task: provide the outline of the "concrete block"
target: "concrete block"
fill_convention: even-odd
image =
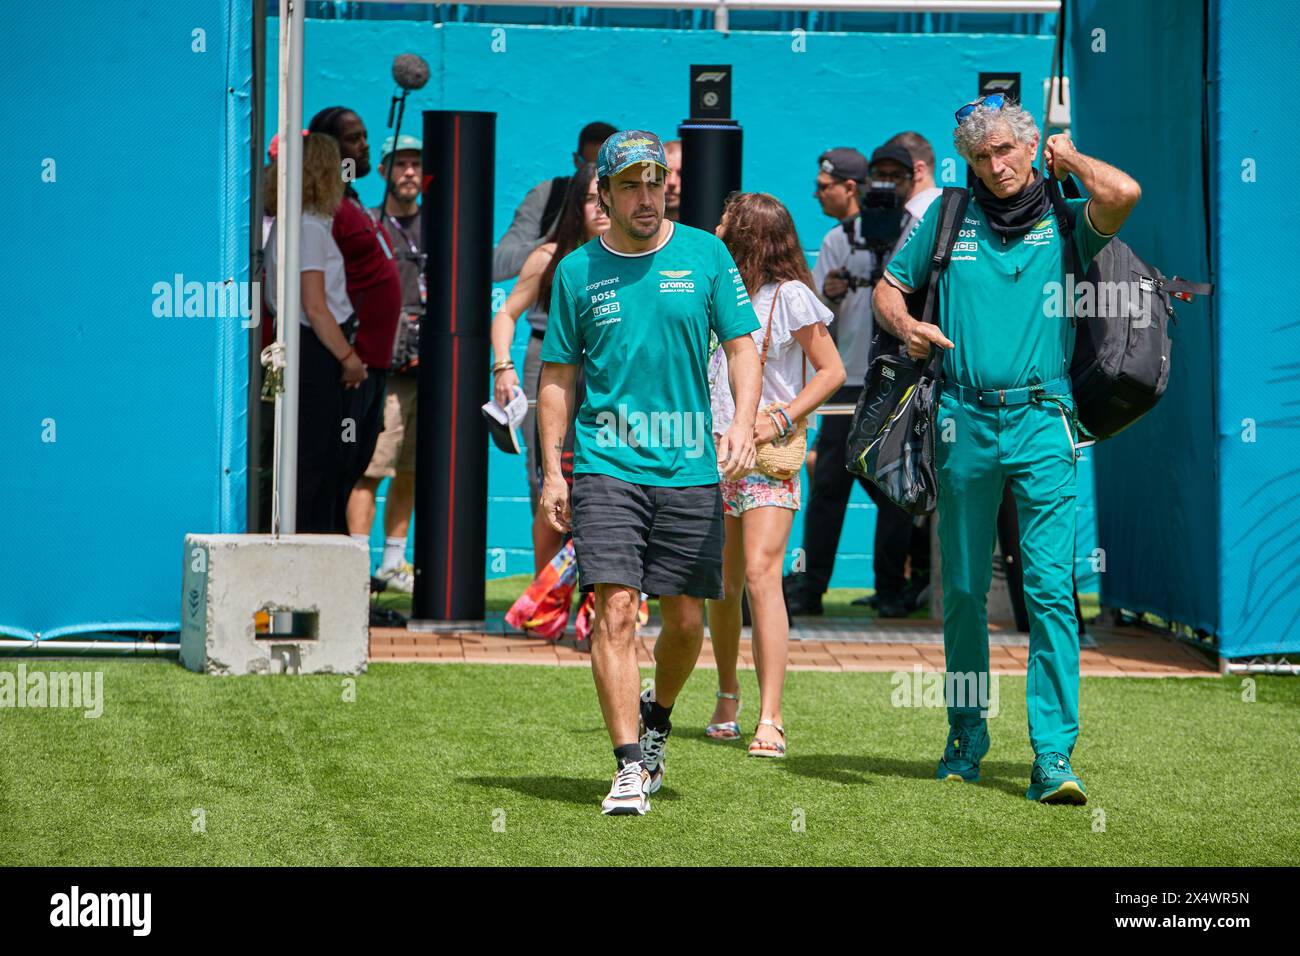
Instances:
[[[282,535],[190,534],[185,540],[180,646],[180,662],[190,670],[222,675],[261,673],[324,673],[357,674],[365,672],[369,633],[369,554],[365,545],[342,535]],[[263,633],[257,633],[260,615]]]

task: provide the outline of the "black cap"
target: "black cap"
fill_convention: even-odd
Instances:
[[[909,152],[900,143],[882,145],[873,152],[870,162],[871,167],[876,166],[879,162],[888,160],[896,162],[910,172],[914,163]]]
[[[818,163],[821,171],[843,180],[852,180],[860,185],[865,184],[869,179],[869,168],[866,158],[856,149],[849,147],[841,147],[828,150],[819,157]]]

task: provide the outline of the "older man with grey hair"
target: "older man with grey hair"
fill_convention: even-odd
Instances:
[[[936,347],[944,350],[935,448],[950,732],[935,775],[942,780],[978,781],[980,762],[991,746],[986,724],[989,655],[986,606],[998,507],[1008,480],[1016,500],[1021,536],[1025,598],[1031,621],[1027,685],[1028,725],[1035,756],[1025,797],[1047,803],[1086,803],[1085,791],[1070,762],[1078,733],[1079,651],[1073,594],[1077,437],[1069,369],[1076,334],[1070,321],[1045,308],[1045,297],[1063,278],[1064,248],[1047,184],[1033,167],[1040,136],[1032,115],[996,93],[958,109],[954,143],[977,177],[947,268],[938,277],[936,324],[920,323],[908,313],[903,296],[928,284],[941,204],[933,204],[873,292],[877,317],[919,360]],[[1044,144],[1044,166],[1056,178],[1074,174],[1092,198],[1068,201],[1075,225],[1072,236],[1084,268],[1116,233],[1140,197],[1139,185],[1122,171],[1077,151],[1068,134],[1057,134]]]

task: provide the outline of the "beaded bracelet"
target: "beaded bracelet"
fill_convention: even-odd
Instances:
[[[775,410],[779,412],[786,421],[787,425],[787,431],[794,429],[794,423],[783,407],[779,407]]]
[[[776,438],[782,438],[786,436],[786,430],[780,423],[773,411],[769,409],[766,413],[771,421],[776,432]]]

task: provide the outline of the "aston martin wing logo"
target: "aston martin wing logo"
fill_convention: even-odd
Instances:
[[[682,279],[691,274],[691,270],[660,270],[660,274],[671,279]]]

